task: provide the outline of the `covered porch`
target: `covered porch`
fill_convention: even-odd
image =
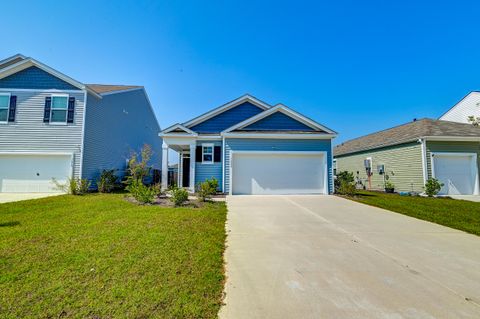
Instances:
[[[162,131],[159,135],[163,140],[162,149],[162,173],[161,186],[164,191],[168,186],[169,149],[179,153],[178,166],[178,176],[176,182],[178,187],[183,187],[188,189],[191,193],[195,192],[195,174],[196,152],[196,142],[198,134],[179,124],[177,124]]]

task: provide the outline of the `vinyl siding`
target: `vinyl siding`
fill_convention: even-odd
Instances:
[[[433,152],[446,152],[469,153],[477,153],[477,158],[480,157],[480,142],[468,142],[446,141],[427,141],[426,147],[427,153],[427,163],[428,177],[430,178],[432,177],[431,154]],[[478,159],[477,164],[478,166]],[[480,165],[479,170],[480,172]]]
[[[255,130],[260,130],[264,131],[273,130],[283,130],[287,131],[291,130],[314,131],[314,129],[286,115],[281,112],[276,112],[242,129],[242,131]]]
[[[327,158],[328,172],[329,176],[328,181],[330,193],[333,192],[333,185],[331,161],[332,157],[331,150],[331,139],[324,140],[308,139],[303,140],[299,139],[241,139],[225,139],[225,191],[227,194],[230,190],[230,151],[234,150],[235,151],[323,151],[327,152]]]
[[[410,191],[423,192],[423,176],[422,161],[421,144],[415,142],[409,143],[348,155],[336,157],[337,167],[337,173],[341,171],[346,171],[353,172],[355,178],[359,178],[368,189],[368,180],[364,164],[364,160],[370,156],[372,159],[372,167],[373,175],[371,178],[372,189],[379,190],[384,190],[384,176],[377,173],[377,165],[385,165],[386,175],[395,186],[395,191]]]
[[[480,102],[480,92],[472,92],[459,102],[450,110],[439,119],[441,120],[464,123],[468,123],[468,117],[471,116],[480,117],[480,109],[478,105]]]
[[[35,66],[33,66],[18,72],[2,79],[0,79],[0,88],[32,89],[46,89],[69,90],[76,90],[80,91],[78,88],[50,74]]]
[[[75,106],[74,123],[66,125],[54,125],[43,122],[45,99],[50,93],[43,91],[15,91],[14,89],[1,92],[7,92],[17,96],[17,106],[15,122],[6,124],[0,124],[0,152],[70,152],[74,154],[73,167],[74,177],[80,177],[81,150],[83,119],[83,113],[85,109],[84,99],[85,95],[83,91],[76,93],[69,93],[70,96],[75,97]]]
[[[203,164],[200,162],[196,162],[195,169],[195,183],[197,184],[203,182],[207,179],[211,179],[212,177],[218,180],[219,184],[220,190],[222,190],[222,162],[216,162],[212,164]],[[215,141],[209,140],[197,140],[197,146],[201,146],[204,143],[210,143],[215,145],[213,146],[222,146],[222,140]]]
[[[102,169],[119,169],[119,175],[123,175],[127,160],[133,152],[139,152],[144,144],[152,145],[153,155],[151,163],[157,169],[161,169],[162,147],[162,141],[158,136],[160,128],[150,107],[143,89],[121,93],[105,95],[102,100],[88,94],[85,133],[84,163],[83,176],[95,182]]]
[[[262,112],[264,110],[248,102],[246,102],[226,111],[207,120],[189,128],[194,131],[200,133],[218,133],[230,127]]]

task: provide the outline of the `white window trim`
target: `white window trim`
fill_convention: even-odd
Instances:
[[[202,143],[202,164],[213,164],[214,162],[214,144],[212,143]],[[212,158],[211,161],[205,161],[204,158],[205,153],[204,150],[205,147],[211,147],[212,151],[211,154]],[[208,153],[207,154],[208,156]]]
[[[9,112],[10,112],[11,102],[10,103],[11,99],[11,93],[0,93],[0,96],[8,96],[8,102],[7,113],[7,117],[5,121],[0,121],[0,124],[8,124]]]
[[[52,94],[51,96],[51,100],[50,115],[49,124],[54,125],[67,125],[68,117],[69,96],[69,94]],[[65,121],[63,122],[52,122],[52,116],[54,108],[53,105],[53,101],[54,97],[66,97],[67,99],[67,105],[66,109],[61,109],[57,108],[57,110],[65,110],[66,112],[65,117]]]

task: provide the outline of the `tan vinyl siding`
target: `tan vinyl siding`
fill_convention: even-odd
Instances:
[[[427,161],[428,177],[430,178],[432,177],[431,164],[431,152],[444,152],[467,153],[476,153],[480,158],[480,142],[470,142],[448,141],[427,141],[426,147],[427,153]],[[478,166],[478,159],[477,164]],[[479,168],[480,171],[480,165]]]
[[[368,189],[368,181],[364,164],[364,160],[370,156],[372,159],[372,169],[373,173],[372,180],[372,189],[383,190],[384,186],[384,181],[383,176],[377,173],[377,165],[384,164],[386,173],[390,181],[394,183],[396,191],[410,191],[423,192],[423,178],[422,161],[421,144],[414,142],[369,151],[336,157],[337,165],[337,173],[341,171],[346,171],[353,172],[355,177],[360,179]]]
[[[45,101],[45,97],[51,95],[51,92],[31,90],[25,91],[11,90],[1,90],[16,96],[17,96],[17,104],[15,122],[6,124],[0,124],[0,152],[66,152],[74,154],[73,167],[74,177],[79,177],[80,173],[82,137],[83,124],[84,102],[85,95],[84,91],[78,91],[78,93],[68,93],[70,96],[75,97],[75,106],[74,123],[66,125],[54,125],[43,122]],[[67,93],[62,91],[60,93]]]

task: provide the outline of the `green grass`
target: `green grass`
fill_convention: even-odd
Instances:
[[[435,198],[419,197],[401,196],[397,194],[389,194],[377,192],[373,192],[361,191],[353,200],[366,204],[382,208],[420,219],[457,229],[477,235],[480,235],[480,203],[461,200],[456,200],[449,198]]]
[[[226,206],[222,203],[210,203],[201,208],[165,208],[150,206],[137,206],[124,200],[121,194],[104,195],[94,194],[83,196],[61,196],[14,203],[0,204],[0,318],[215,318],[221,304],[224,278],[223,267],[223,253],[225,246]]]

